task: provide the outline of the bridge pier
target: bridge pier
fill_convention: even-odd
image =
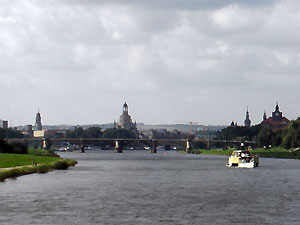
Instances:
[[[223,146],[223,150],[227,150],[228,146],[227,148],[227,141],[226,139]]]
[[[207,150],[210,150],[211,146],[211,143],[210,142],[212,141],[208,140],[206,147]]]
[[[192,150],[192,148],[190,144],[190,142],[188,139],[186,142],[186,152],[188,152]]]
[[[42,144],[42,148],[45,149],[49,149],[51,146],[51,141],[49,139],[45,138],[43,138]]]
[[[84,144],[81,144],[80,148],[81,152],[81,153],[85,153],[85,148]]]
[[[151,152],[152,153],[157,153],[157,143],[154,141],[152,141]]]
[[[123,146],[122,142],[121,142],[117,140],[115,142],[114,152],[117,153],[122,153],[123,151]]]

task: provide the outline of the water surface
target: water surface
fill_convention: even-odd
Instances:
[[[1,183],[0,202],[0,224],[125,224],[299,224],[300,196],[299,191],[300,183],[299,178],[300,160],[272,159],[260,159],[261,166],[253,169],[226,168],[227,157],[179,154],[171,151],[154,154],[144,151],[126,151],[120,155],[109,151],[92,151],[84,153],[75,152],[61,153],[63,157],[74,159],[80,161],[75,167],[65,171],[56,171],[46,174],[36,174],[24,176]]]

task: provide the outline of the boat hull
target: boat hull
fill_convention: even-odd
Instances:
[[[240,168],[254,168],[255,166],[254,162],[247,162],[245,163],[239,163],[237,167]]]

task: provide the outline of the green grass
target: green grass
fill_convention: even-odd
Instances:
[[[277,147],[273,147],[275,148],[265,149],[256,149],[251,152],[258,154],[260,157],[273,158],[278,158],[295,159],[300,159],[300,151],[287,150],[283,148]]]
[[[46,173],[53,170],[65,170],[70,166],[74,166],[77,162],[70,159],[62,159],[57,157],[39,156],[28,155],[14,154],[0,154],[0,168],[10,168],[8,169],[0,169],[0,181],[3,181],[8,178],[17,177],[23,175],[35,173]],[[32,160],[36,165],[32,165]]]
[[[42,149],[40,148],[36,149],[32,148],[28,148],[28,154],[32,155],[43,156],[58,156],[53,152],[55,151]]]
[[[61,159],[57,157],[43,156],[38,156],[26,154],[9,154],[3,153],[1,154],[0,155],[0,168],[4,168],[21,166],[32,165],[33,160],[35,164],[43,164],[53,162],[60,160]]]
[[[196,154],[213,155],[218,155],[227,156],[231,155],[231,154],[233,150],[207,150],[199,149],[195,149],[188,152],[190,154]],[[177,152],[182,153],[186,153],[188,153],[187,152],[183,150],[180,150]]]
[[[42,164],[35,166],[23,166],[25,167],[6,169],[0,170],[0,181],[3,181],[8,178],[12,178],[24,175],[35,173],[46,173],[53,170],[64,170],[68,168],[70,166],[74,166],[77,162],[72,160],[66,159],[59,159],[58,161]]]

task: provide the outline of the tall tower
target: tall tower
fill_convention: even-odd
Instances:
[[[247,106],[246,119],[245,118],[244,122],[245,127],[250,127],[251,125],[251,121],[249,115],[248,107]]]
[[[281,121],[282,119],[282,111],[281,113],[279,109],[278,100],[275,108],[275,110],[276,111],[272,112],[272,120],[275,121]]]
[[[263,121],[267,119],[266,111],[264,109],[263,120]]]
[[[38,111],[36,115],[35,130],[42,130],[42,126],[41,117],[39,110]]]
[[[128,106],[126,102],[125,102],[123,106],[123,114],[128,114]]]
[[[123,112],[121,116],[120,117],[118,125],[120,128],[129,130],[136,131],[136,126],[132,121],[131,117],[128,112],[128,106],[126,102],[123,105]]]

